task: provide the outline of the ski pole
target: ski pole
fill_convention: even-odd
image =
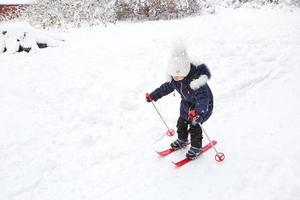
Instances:
[[[224,153],[220,152],[218,152],[215,146],[215,144],[214,146],[210,138],[207,133],[204,129],[202,125],[201,124],[200,122],[199,124],[200,126],[207,138],[209,142],[212,146],[216,153],[215,158],[216,161],[218,162],[222,162],[225,158],[225,157]]]
[[[171,137],[171,135],[172,137],[175,133],[174,129],[170,129],[166,122],[157,108],[154,103],[152,99],[150,102],[151,102],[158,115],[159,115],[162,121],[166,127],[167,128],[167,132],[166,134]],[[146,97],[150,97],[151,100],[151,97],[150,96],[147,92]]]

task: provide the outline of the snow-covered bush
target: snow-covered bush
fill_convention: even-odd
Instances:
[[[280,2],[278,3],[283,3],[284,4],[293,6],[300,7],[300,0],[277,0]]]
[[[282,5],[293,6],[300,7],[300,0],[226,0],[222,3],[228,6],[239,7],[245,5],[249,5],[253,7],[260,7],[266,5]]]
[[[42,26],[44,28],[52,26],[60,27],[68,25],[72,25],[79,28],[82,24],[95,25],[103,23],[111,22],[115,22],[114,12],[112,8],[111,0],[40,0],[35,3],[29,6],[27,10],[23,13],[23,17],[28,18],[30,23],[36,25]]]
[[[168,19],[177,18],[194,14],[199,14],[203,8],[207,8],[209,4],[204,0],[74,0],[39,0],[34,4],[30,5],[23,14],[23,17],[27,19],[31,24],[38,25],[44,28],[52,26],[56,26],[59,27],[71,25],[78,27],[85,25],[95,25],[110,22],[114,22],[117,20],[124,20],[131,19],[139,20],[144,19],[149,20]]]
[[[34,51],[40,48],[53,47],[57,46],[64,40],[57,37],[51,36],[46,33],[39,30],[33,28],[27,24],[19,23],[10,23],[8,24],[4,24],[0,26],[0,54],[5,52],[12,53],[24,51],[28,52],[33,50]]]
[[[6,8],[5,7],[5,12],[0,13],[0,22],[2,21],[6,21],[19,17],[22,12],[26,9],[26,6],[22,5],[12,5],[10,6]]]
[[[215,13],[215,7],[220,6],[237,8],[243,6],[259,8],[265,5],[275,5],[282,4],[296,6],[300,7],[300,0],[39,0],[32,4],[23,12],[22,17],[24,18],[32,24],[43,28],[47,28],[52,26],[61,27],[73,26],[78,27],[85,25],[89,25],[89,26],[114,22],[118,20],[149,20],[170,19],[193,15],[199,15],[203,13]]]
[[[115,2],[114,7],[116,14],[117,20],[132,19],[146,19],[151,20],[166,19],[178,18],[194,14],[199,14],[203,8],[208,4],[203,0],[143,0],[145,1],[137,0],[128,1],[124,0],[119,0]]]

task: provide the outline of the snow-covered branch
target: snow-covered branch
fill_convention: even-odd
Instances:
[[[23,17],[29,20],[30,23],[36,25],[41,26],[44,28],[52,26],[60,27],[70,25],[77,27],[79,27],[83,24],[94,25],[115,21],[113,9],[112,11],[111,7],[110,0],[61,0],[41,0],[36,3],[29,6],[27,10],[23,13]]]

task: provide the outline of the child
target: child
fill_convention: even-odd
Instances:
[[[198,123],[202,124],[211,116],[213,108],[213,96],[207,82],[211,75],[209,70],[205,64],[197,66],[191,63],[187,54],[186,49],[183,45],[178,45],[173,50],[168,63],[167,72],[171,80],[163,84],[145,97],[147,102],[156,101],[162,97],[176,90],[181,95],[180,114],[177,124],[178,139],[171,143],[170,145],[174,150],[180,149],[188,145],[188,133],[190,133],[191,142],[191,146],[185,156],[189,159],[194,159],[198,157],[202,150],[202,139],[203,139],[201,126]]]

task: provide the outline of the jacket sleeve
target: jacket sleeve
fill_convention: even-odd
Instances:
[[[195,93],[196,102],[195,105],[195,110],[199,117],[197,121],[198,122],[202,122],[203,120],[203,119],[208,111],[209,99],[209,92],[207,87],[202,87],[202,88],[197,90]]]
[[[162,97],[165,96],[174,91],[175,88],[174,87],[172,83],[171,82],[167,82],[163,84],[158,88],[156,89],[149,95],[151,95],[154,101],[156,101]]]

